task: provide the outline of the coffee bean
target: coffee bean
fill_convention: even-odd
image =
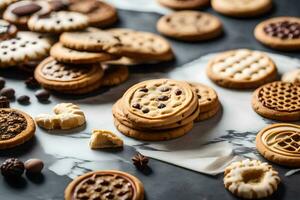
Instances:
[[[10,107],[10,103],[7,97],[4,96],[0,96],[0,108],[9,108]]]
[[[13,99],[15,96],[15,90],[12,88],[3,88],[0,93],[0,96],[4,96],[8,98],[9,99]]]
[[[43,102],[48,101],[49,97],[50,97],[50,93],[48,91],[44,90],[40,90],[36,92],[35,95],[38,100],[38,101]]]
[[[177,96],[182,94],[182,91],[178,89],[177,90],[176,88],[175,93]]]
[[[4,78],[2,77],[0,77],[0,90],[4,88],[6,82]]]
[[[132,106],[132,107],[137,109],[141,109],[141,105],[138,103],[134,103]]]
[[[26,81],[25,79],[25,83],[28,88],[33,89],[39,88],[41,86],[39,84],[34,77],[29,77]]]
[[[43,161],[39,159],[30,159],[26,161],[25,164],[25,168],[27,172],[27,173],[31,173],[35,174],[37,173],[41,173],[42,169],[43,169],[44,165]]]
[[[146,114],[147,113],[150,111],[148,108],[146,108],[141,111]]]
[[[12,10],[12,13],[20,17],[25,16],[31,15],[42,9],[43,8],[39,5],[34,3],[30,3],[25,5],[19,6],[17,7]]]
[[[158,98],[159,101],[166,101],[170,98],[168,96],[164,95],[160,96]]]
[[[166,105],[161,103],[161,104],[158,105],[158,108],[161,109],[166,107]]]
[[[148,92],[148,89],[146,88],[141,88],[140,91],[142,92],[146,92],[144,93]]]
[[[17,98],[18,103],[25,105],[25,104],[29,104],[30,102],[30,97],[26,95],[23,95]]]

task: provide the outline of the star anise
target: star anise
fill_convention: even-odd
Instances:
[[[147,167],[148,161],[149,163],[149,158],[139,153],[136,154],[136,155],[132,157],[132,161],[134,165],[138,168],[142,169],[146,167]]]

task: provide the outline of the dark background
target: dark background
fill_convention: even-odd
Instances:
[[[173,40],[169,40],[172,44],[176,57],[176,61],[155,65],[144,65],[131,68],[131,73],[149,73],[157,71],[165,71],[170,70],[174,67],[178,67],[199,57],[209,53],[238,48],[246,48],[266,51],[285,55],[293,57],[300,58],[299,52],[281,52],[272,50],[263,46],[256,41],[252,33],[256,24],[265,19],[276,16],[300,16],[300,0],[275,0],[273,10],[267,14],[261,17],[248,19],[239,19],[223,16],[216,13],[210,8],[203,9],[217,16],[222,20],[224,27],[224,35],[218,39],[206,42],[196,43],[186,43]],[[150,169],[145,172],[141,172],[126,163],[118,162],[121,170],[125,171],[137,176],[143,182],[146,192],[146,199],[153,200],[182,200],[237,199],[224,189],[222,180],[223,174],[216,177],[208,176],[150,159]],[[42,175],[35,177],[24,177],[17,181],[6,180],[1,175],[0,180],[0,200],[40,200],[45,199],[54,200],[63,199],[63,193],[65,188],[71,179],[65,176],[59,176],[45,168]],[[120,22],[115,26],[122,27],[132,28],[145,31],[156,32],[155,26],[160,15],[152,13],[144,13],[119,10]],[[0,151],[0,163],[9,157],[16,157],[25,160],[33,157],[42,158],[47,166],[51,165],[56,159],[50,155],[45,154],[38,141],[34,139],[18,148],[4,151]],[[273,196],[267,199],[276,199],[295,200],[300,199],[300,189],[299,191],[300,178],[299,174],[289,177],[282,176],[289,169],[273,165],[281,173],[282,181],[278,190]],[[116,153],[128,161],[135,154],[135,150],[131,147],[125,147],[124,151]],[[99,169],[102,169],[100,162]],[[117,164],[112,161],[111,164]]]

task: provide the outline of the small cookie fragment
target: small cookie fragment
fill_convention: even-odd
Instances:
[[[222,24],[220,20],[216,17],[210,14],[202,12],[194,11],[178,11],[180,12],[175,12],[171,14],[161,17],[157,23],[157,30],[164,35],[180,40],[187,41],[199,41],[208,40],[214,38],[218,36],[222,33]]]
[[[277,81],[272,83],[266,84],[255,90],[252,97],[252,107],[256,113],[264,117],[275,120],[284,121],[296,121],[300,120],[300,86],[295,84]]]
[[[158,0],[159,3],[164,6],[175,10],[185,10],[198,9],[203,7],[209,5],[209,0]]]
[[[254,34],[257,40],[263,44],[270,47],[270,48],[287,51],[298,50],[300,49],[300,18],[294,17],[276,17],[264,21],[259,24],[255,27]]]
[[[54,114],[41,114],[36,117],[35,120],[38,125],[39,126],[45,129],[51,130],[55,129],[59,129],[66,130],[75,128],[81,126],[86,123],[85,116],[82,110],[80,110],[80,107],[74,104],[70,103],[61,103],[56,105],[53,109]]]
[[[299,85],[300,85],[300,69],[297,69],[287,72],[284,74],[283,75],[281,80],[284,82],[288,82],[293,83]]]
[[[238,49],[221,53],[211,60],[208,65],[206,71],[209,78],[214,82],[222,87],[238,89],[247,89],[256,88],[264,84],[275,80],[277,75],[277,69],[275,64],[269,56],[262,52],[258,51],[254,51],[246,49]]]
[[[101,130],[93,130],[93,132],[89,144],[91,149],[95,149],[110,148],[116,148],[123,147],[123,140],[113,133],[109,131]]]
[[[281,123],[276,123],[278,124],[273,124],[266,127],[259,132],[256,137],[256,147],[259,153],[260,153],[267,159],[278,164],[286,166],[295,167],[300,167],[300,153],[299,149],[300,145],[300,126],[295,124]]]
[[[246,159],[246,160],[235,162],[226,167],[224,174],[224,184],[226,189],[227,189],[236,196],[241,198],[250,199],[258,199],[266,197],[272,195],[277,189],[280,182],[280,177],[278,176],[278,172],[273,169],[272,166],[257,160],[252,160]]]

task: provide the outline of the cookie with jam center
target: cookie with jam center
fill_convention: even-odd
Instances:
[[[33,137],[36,129],[35,124],[32,118],[27,114],[19,110],[15,109],[5,108],[1,108],[0,111],[0,149],[6,149],[14,147],[20,145],[24,143]]]

